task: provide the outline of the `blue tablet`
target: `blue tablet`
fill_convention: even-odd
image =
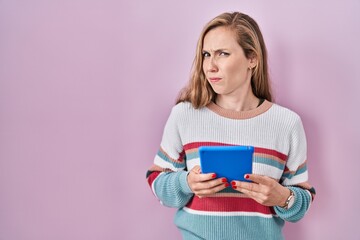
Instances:
[[[254,147],[250,146],[204,146],[199,148],[200,162],[200,166],[203,173],[216,173],[217,178],[224,177],[230,182],[233,180],[237,180],[250,182],[250,180],[245,179],[244,176],[246,174],[252,173],[252,165],[253,159]]]

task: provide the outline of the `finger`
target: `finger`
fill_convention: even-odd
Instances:
[[[201,171],[200,166],[196,165],[198,166],[193,167],[190,172],[191,178],[194,182],[202,182],[217,178],[216,177],[216,174],[214,173],[201,174]]]
[[[211,180],[215,180],[217,176],[215,173],[212,173],[202,174],[201,173],[197,175],[197,178],[199,182],[205,182]]]
[[[227,183],[227,182],[226,178],[218,178],[220,179],[211,180],[204,182],[199,182],[195,184],[194,185],[193,189],[195,194],[209,194],[213,188],[217,188],[216,187]]]
[[[219,179],[210,180],[203,182],[197,183],[197,187],[199,190],[210,189],[214,188],[225,183],[227,183],[227,182],[226,178],[217,178]]]
[[[250,180],[256,183],[261,184],[268,185],[270,178],[266,176],[254,174],[245,174],[244,177],[245,179]]]
[[[253,199],[258,202],[261,200],[262,194],[258,192],[251,191],[247,189],[236,189],[239,191],[243,193]]]
[[[228,187],[229,187],[229,183],[225,182],[227,183],[222,183],[219,185],[212,187],[214,188],[204,189],[199,191],[195,194],[198,195],[200,197],[202,197],[214,194]]]
[[[233,189],[235,189],[242,192],[242,190],[244,190],[254,192],[260,192],[261,190],[261,189],[259,185],[260,184],[247,182],[237,181],[233,181],[231,182]]]
[[[192,171],[196,173],[201,173],[201,169],[199,165],[194,166],[191,170]]]
[[[254,191],[254,187],[259,184],[254,183],[250,183],[250,184],[246,182],[236,181],[232,181],[231,184],[233,189],[240,192],[245,194],[252,198],[259,195],[261,193]],[[244,186],[246,187],[243,187]]]

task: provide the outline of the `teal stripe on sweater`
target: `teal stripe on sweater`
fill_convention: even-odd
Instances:
[[[175,223],[182,233],[185,240],[197,240],[201,239],[212,240],[232,239],[247,240],[283,240],[282,229],[285,221],[280,218],[275,216],[271,218],[265,218],[257,216],[244,216],[240,217],[234,216],[211,216],[192,214],[180,209],[177,213],[175,219]]]
[[[299,175],[307,171],[307,165],[304,165],[303,167],[299,169],[293,174],[291,172],[285,173],[284,172],[283,177],[290,179],[294,176]]]
[[[160,149],[157,154],[160,158],[167,162],[171,163],[175,168],[183,168],[185,165],[185,163],[181,163],[175,162],[164,154]]]
[[[256,163],[260,163],[272,166],[277,168],[281,170],[285,169],[284,168],[284,164],[281,163],[272,159],[263,157],[254,156],[253,161]],[[194,152],[186,154],[186,158],[188,161],[191,160],[199,158],[199,154],[197,150],[196,152]]]
[[[272,159],[263,157],[255,156],[253,158],[253,162],[256,163],[260,163],[272,166],[277,168],[281,170],[284,170],[285,165],[279,162]]]
[[[196,152],[188,153],[186,154],[186,158],[187,160],[191,160],[197,158],[199,158],[199,154],[197,150]]]

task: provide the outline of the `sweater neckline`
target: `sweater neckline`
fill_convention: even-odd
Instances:
[[[217,105],[213,102],[210,103],[206,106],[208,109],[221,116],[232,119],[247,119],[255,117],[269,110],[273,103],[266,100],[261,104],[261,105],[254,109],[246,111],[237,111],[225,109]]]

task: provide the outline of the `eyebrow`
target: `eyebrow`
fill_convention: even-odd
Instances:
[[[229,51],[229,50],[225,48],[220,48],[222,49],[211,50],[207,50],[203,49],[202,52],[212,52],[216,53],[224,51]]]

